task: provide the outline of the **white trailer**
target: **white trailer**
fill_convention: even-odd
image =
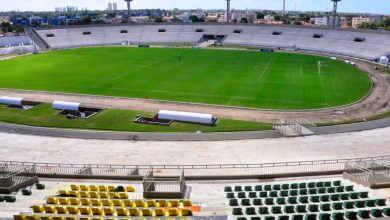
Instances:
[[[214,125],[217,121],[218,119],[211,114],[196,113],[188,112],[174,111],[164,110],[160,110],[158,114],[158,118],[161,119],[177,121],[184,122],[196,123],[201,124]]]
[[[55,109],[62,110],[75,111],[79,111],[80,103],[72,102],[56,101],[55,100],[52,104],[52,108]]]
[[[1,96],[0,99],[0,104],[10,105],[17,106],[22,106],[22,104],[23,98],[17,97],[11,97],[5,96]]]

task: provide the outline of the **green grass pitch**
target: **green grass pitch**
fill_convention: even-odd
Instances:
[[[303,109],[332,107],[352,103],[364,97],[369,91],[371,87],[369,76],[362,71],[344,62],[323,57],[289,53],[263,53],[252,51],[194,49],[153,48],[104,47],[100,48],[87,48],[56,51],[30,56],[21,57],[0,62],[0,87],[21,89],[103,95],[203,103],[271,109]],[[178,56],[183,57],[180,62]],[[322,65],[318,67],[319,60]]]

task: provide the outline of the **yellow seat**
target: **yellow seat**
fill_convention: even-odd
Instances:
[[[69,198],[70,205],[80,205],[81,204],[80,199],[76,198]]]
[[[91,202],[90,199],[84,198],[82,198],[80,199],[81,205],[86,206],[91,206]]]
[[[57,213],[60,214],[68,214],[67,209],[67,207],[65,206],[57,206],[56,209]]]
[[[92,220],[104,220],[104,218],[102,217],[96,217],[92,218]]]
[[[42,205],[33,205],[35,206],[31,206],[31,210],[32,209],[34,213],[44,213],[45,211]]]
[[[169,208],[168,211],[168,215],[171,216],[179,216],[179,210],[176,208]]]
[[[89,190],[92,191],[99,191],[99,187],[95,185],[89,185]]]
[[[79,210],[78,207],[70,206],[68,207],[67,208],[67,212],[70,214],[76,215],[79,214]]]
[[[91,207],[79,207],[79,211],[81,215],[91,215],[92,213],[91,209],[89,208]]]
[[[106,192],[100,192],[99,194],[100,198],[109,198],[109,194]]]
[[[184,208],[185,207],[192,206],[192,202],[191,201],[187,199],[188,200],[184,200],[183,203]]]
[[[160,220],[160,218],[153,218],[150,220]]]
[[[130,215],[129,211],[125,208],[117,208],[116,211],[117,215],[120,216],[129,216]]]
[[[147,205],[144,200],[135,200],[135,206],[138,207],[147,207]]]
[[[103,192],[107,192],[108,190],[107,186],[103,185],[99,185],[99,187],[98,185],[99,191]]]
[[[102,199],[101,202],[102,202],[102,206],[113,206],[113,202],[109,199]]]
[[[112,200],[112,202],[113,206],[122,207],[124,206],[123,200]]]
[[[90,202],[92,206],[102,206],[102,203],[100,199],[90,199]]]
[[[89,192],[87,191],[80,191],[79,193],[79,197],[82,198],[89,198]]]
[[[103,210],[104,210],[104,214],[107,215],[112,216],[110,215],[115,215],[116,214],[115,210],[111,207],[104,207]]]
[[[118,195],[119,195],[119,199],[128,199],[129,197],[127,193],[123,192],[119,192]]]
[[[65,190],[61,190],[57,193],[61,196],[69,196],[69,191]]]
[[[65,220],[78,220],[78,217],[74,216],[70,216],[65,218],[67,219]]]
[[[52,214],[57,213],[57,211],[55,207],[56,206],[44,206],[45,213],[51,213]]]
[[[170,203],[171,207],[179,207],[180,205],[180,201],[178,200],[171,200]]]
[[[155,211],[155,215],[158,216],[165,216],[165,213],[163,208],[156,208]]]
[[[138,208],[130,208],[129,210],[129,214],[132,216],[140,216],[140,212],[139,212]]]
[[[27,216],[23,214],[19,214],[21,215],[14,215],[14,220],[27,220]]]
[[[170,207],[170,203],[166,200],[159,200],[158,202],[160,207]]]
[[[167,218],[164,220],[175,220],[175,218]]]
[[[106,220],[117,220],[117,218],[106,218]]]
[[[70,202],[68,198],[59,198],[59,203],[62,205],[70,205]]]
[[[99,216],[104,215],[104,212],[102,208],[100,207],[91,207],[91,211],[93,215],[101,215]]]
[[[80,189],[79,185],[71,184],[70,186],[71,190],[76,191],[80,191]]]
[[[77,191],[69,191],[69,196],[74,197],[78,197],[76,198],[80,197],[80,193]]]
[[[100,198],[100,197],[99,193],[95,191],[91,191],[90,193],[89,191],[89,197],[92,198]]]
[[[187,208],[184,208],[180,211],[182,212],[182,216],[192,216],[193,214],[191,209]]]
[[[91,218],[89,217],[80,217],[79,220],[91,220]]]
[[[53,216],[52,219],[55,220],[65,220],[65,217],[61,216]]]
[[[159,204],[154,200],[147,200],[146,203],[148,207],[159,207]]]
[[[120,198],[118,193],[116,192],[109,192],[109,198],[114,199],[119,199]]]
[[[80,186],[80,191],[89,191],[89,186],[87,185],[80,185],[79,188]]]
[[[27,216],[27,220],[40,220],[40,216],[36,215],[30,215],[32,216]]]
[[[47,204],[59,204],[59,202],[57,198],[53,197],[49,197],[47,200]]]
[[[125,207],[134,207],[134,202],[131,200],[125,199],[127,200],[123,200],[123,203]]]
[[[142,216],[153,216],[153,214],[152,209],[148,208],[143,208],[142,211]]]
[[[180,220],[192,220],[189,218],[180,218]]]
[[[109,185],[107,188],[109,192],[115,192],[116,190],[116,186]]]
[[[42,220],[52,220],[54,219],[50,216],[43,216],[39,218]]]
[[[132,186],[126,186],[126,188],[125,188],[127,192],[135,192],[135,188]]]

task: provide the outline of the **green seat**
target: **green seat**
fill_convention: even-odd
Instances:
[[[234,189],[235,192],[239,192],[243,191],[242,188],[242,186],[235,186]]]
[[[265,191],[271,191],[272,189],[272,185],[265,185],[264,188]]]
[[[307,195],[308,194],[308,190],[306,189],[300,189],[299,191],[299,195]]]
[[[305,220],[316,220],[317,219],[317,215],[315,214],[308,214],[306,215],[305,216]]]
[[[344,186],[344,191],[349,192],[355,191],[354,190],[354,186],[352,185],[347,185],[349,186]]]
[[[370,212],[373,217],[377,218],[382,217],[382,210],[380,209],[371,209],[371,211]]]
[[[339,180],[335,181],[333,181],[332,184],[334,186],[340,186],[341,185],[341,181]]]
[[[339,196],[340,198],[339,194],[334,194],[330,195],[330,200],[333,201],[339,201]]]
[[[390,217],[390,208],[384,208],[383,210],[383,214],[387,216],[388,217]]]
[[[349,194],[343,193],[345,194],[340,194],[340,200],[344,200],[345,202],[345,200],[349,200]]]
[[[258,214],[262,215],[269,214],[268,207],[259,207],[258,212]]]
[[[297,197],[288,197],[287,200],[288,203],[291,204],[297,204]]]
[[[295,213],[294,208],[294,206],[285,206],[284,208],[284,212],[288,214]]]
[[[351,211],[349,211],[344,214],[345,219],[352,220],[358,219],[357,218],[357,212]]]
[[[366,210],[359,210],[358,212],[358,216],[363,219],[371,218],[370,217],[370,211]]]
[[[257,192],[249,192],[248,197],[251,198],[257,198]]]
[[[343,186],[339,186],[337,187],[336,188],[336,192],[340,193],[344,192],[344,187]]]
[[[375,200],[366,200],[365,202],[365,206],[368,207],[374,207],[375,205]]]
[[[284,190],[288,190],[290,188],[289,184],[282,184],[281,188]]]
[[[250,199],[242,199],[241,202],[241,206],[250,206],[251,204]]]
[[[343,204],[341,203],[332,203],[332,209],[335,210],[342,210],[343,208]]]
[[[256,209],[253,207],[247,207],[245,211],[245,214],[248,215],[256,215],[257,213],[256,214]]]
[[[227,199],[235,198],[235,194],[231,192],[229,193],[227,193],[226,196]]]
[[[275,220],[275,217],[273,216],[267,216],[263,218],[265,219],[263,220]]]
[[[281,207],[279,206],[272,206],[271,210],[273,214],[281,214],[282,212]]]
[[[275,185],[274,186],[273,184],[272,189],[276,191],[281,190],[281,185],[277,184]]]
[[[243,199],[241,198],[246,198],[246,193],[244,192],[240,192],[237,194],[237,198]]]
[[[237,220],[247,220],[247,218],[245,217],[237,217]]]
[[[377,206],[386,206],[386,200],[384,199],[376,199],[375,202]]]
[[[310,204],[310,206],[309,204],[307,208],[309,212],[318,212],[319,210],[319,206],[315,204]]]
[[[37,183],[35,184],[37,189],[40,190],[44,190],[45,188],[45,184],[39,183]]]
[[[320,198],[321,203],[322,202],[326,202],[330,201],[330,199],[329,195],[321,195]]]
[[[0,195],[0,202],[4,202],[5,201],[5,197]]]
[[[238,206],[239,204],[238,205],[238,200],[236,199],[230,199],[229,201],[229,205],[232,206]]]
[[[278,197],[278,191],[272,191],[270,192],[269,193],[269,197],[274,197],[274,198]]]
[[[252,190],[252,186],[245,186],[244,191],[249,192],[253,191]]]
[[[22,189],[22,195],[27,196],[31,196],[32,195],[32,191],[28,189]]]
[[[298,190],[290,190],[289,192],[289,196],[297,196],[298,194]]]
[[[262,200],[260,199],[254,199],[253,202],[254,207],[255,206],[259,206],[262,205]]]
[[[332,182],[330,181],[325,181],[324,183],[324,187],[331,187],[332,186]]]
[[[356,201],[355,200],[354,205],[356,208],[361,208],[365,207],[365,202],[363,201]]]
[[[319,218],[319,220],[331,220],[331,214],[327,213],[320,213]]]
[[[298,184],[297,183],[294,183],[290,184],[290,189],[298,189]]]
[[[308,193],[311,195],[317,194],[317,189],[315,188],[311,189],[310,190],[309,188]]]
[[[291,217],[284,215],[280,215],[282,216],[278,216],[278,220],[289,220],[290,218]]]
[[[305,213],[306,211],[306,205],[298,205],[295,207],[295,211],[298,213]]]
[[[268,205],[274,205],[274,199],[272,198],[266,198],[265,200],[265,204]]]
[[[252,220],[261,220],[261,217],[253,216],[249,219]]]
[[[355,200],[359,198],[359,193],[354,192],[350,192],[352,193],[349,193],[349,197],[350,199]]]
[[[329,193],[335,193],[335,187],[330,187],[326,189],[326,192]]]
[[[359,198],[363,198],[361,199],[365,198],[368,198],[368,192],[359,192]]]
[[[320,194],[325,194],[326,192],[326,188],[322,187],[321,188],[317,188],[317,193]]]
[[[243,215],[242,208],[233,208],[232,213],[234,215]]]
[[[277,198],[277,201],[276,201],[278,205],[282,205],[286,204],[286,199],[284,198]]]
[[[308,197],[306,196],[301,196],[303,197],[299,197],[298,200],[299,202],[304,204],[308,203]]]
[[[292,218],[292,220],[303,220],[304,218],[304,216],[302,215],[293,215]]]
[[[315,203],[321,202],[320,201],[320,197],[318,196],[310,196],[310,202]]]
[[[307,185],[308,188],[315,188],[316,187],[316,183],[314,182],[309,182]]]
[[[316,185],[316,187],[323,187],[324,186],[324,182],[317,182]]]
[[[302,188],[307,188],[307,184],[305,183],[299,183],[299,188],[304,189]]]
[[[9,203],[13,203],[16,202],[16,197],[14,196],[4,196],[4,201]]]
[[[230,186],[225,186],[224,188],[224,192],[232,192],[232,187]]]
[[[262,191],[262,185],[256,185],[255,187],[255,191]]]
[[[268,197],[268,193],[264,191],[261,191],[259,194],[260,199],[261,198],[265,198]]]
[[[320,205],[320,209],[323,211],[330,211],[331,209],[331,205],[328,203],[324,203]]]
[[[333,215],[332,216],[333,220],[344,220],[344,214],[341,212],[335,212],[331,214]]]
[[[289,192],[287,191],[280,191],[279,194],[281,197],[285,197],[289,196]]]
[[[352,202],[344,202],[343,204],[343,208],[346,209],[353,209],[354,207],[354,203]]]

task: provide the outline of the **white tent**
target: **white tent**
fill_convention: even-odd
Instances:
[[[380,56],[379,62],[383,64],[388,64],[389,62],[389,58],[386,56],[382,56],[381,58]]]
[[[188,122],[194,123],[209,124],[211,125],[215,123],[216,119],[212,114],[206,114],[198,113],[186,112],[174,111],[164,110],[160,110],[158,114],[158,118],[161,119],[177,121]]]
[[[23,98],[17,97],[13,97],[1,96],[0,99],[0,104],[11,105],[21,106],[22,104]]]
[[[52,108],[55,109],[63,110],[78,111],[80,106],[80,103],[70,102],[58,101],[54,101],[52,104]]]

